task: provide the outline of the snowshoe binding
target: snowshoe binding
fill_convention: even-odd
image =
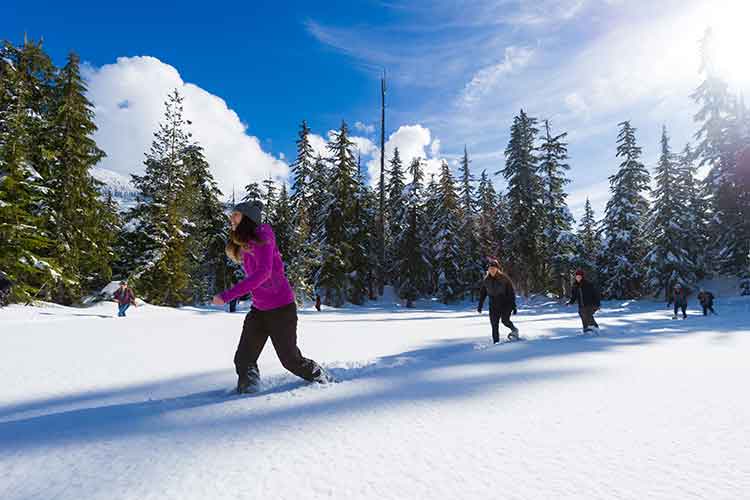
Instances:
[[[312,382],[324,385],[333,383],[337,382],[334,376],[327,370],[319,364],[313,373],[313,377]]]
[[[236,391],[239,394],[246,394],[258,392],[260,388],[260,375],[257,367],[250,367],[246,373],[239,375]]]

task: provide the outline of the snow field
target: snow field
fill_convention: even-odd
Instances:
[[[377,307],[301,312],[299,334],[302,353],[327,365],[342,382],[329,386],[311,386],[282,370],[269,341],[259,361],[265,391],[253,396],[228,395],[236,380],[231,363],[244,316],[206,309],[130,308],[127,319],[116,319],[112,303],[85,309],[15,306],[0,310],[0,471],[0,499],[67,498],[222,498],[498,498],[521,499],[572,498],[740,499],[750,493],[750,402],[744,396],[750,350],[750,299],[719,300],[717,310],[722,316],[673,321],[661,303],[607,303],[598,319],[603,328],[600,337],[579,337],[580,323],[575,308],[549,303],[525,307],[513,318],[528,341],[490,346],[488,318],[467,307],[451,309],[424,303],[416,311]]]

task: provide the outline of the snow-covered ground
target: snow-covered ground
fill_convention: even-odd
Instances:
[[[282,370],[269,343],[260,360],[265,390],[260,395],[236,397],[227,393],[235,384],[232,359],[244,314],[205,309],[130,308],[127,319],[116,318],[114,304],[106,303],[84,309],[14,306],[0,310],[0,499],[292,499],[315,498],[370,499],[750,499],[750,297],[719,300],[719,316],[703,318],[693,310],[687,321],[669,319],[672,313],[657,303],[608,303],[598,317],[603,327],[600,337],[580,337],[576,309],[553,303],[522,307],[515,319],[527,341],[489,346],[488,319],[468,306],[453,309],[425,304],[418,310],[373,307],[301,312],[299,337],[303,353],[329,366],[342,383],[312,387]]]

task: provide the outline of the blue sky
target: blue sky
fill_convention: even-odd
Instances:
[[[483,168],[493,173],[502,167],[510,122],[521,107],[538,118],[549,118],[555,132],[570,132],[570,206],[577,214],[588,195],[600,214],[607,197],[607,177],[616,170],[615,143],[618,122],[629,118],[638,129],[646,163],[651,165],[658,154],[658,140],[662,123],[670,128],[674,149],[681,149],[695,129],[689,93],[699,83],[697,41],[707,24],[720,25],[728,35],[729,47],[750,41],[734,20],[750,12],[743,0],[499,0],[408,2],[402,1],[248,2],[212,8],[204,2],[130,2],[125,6],[108,6],[101,2],[55,2],[43,7],[13,0],[0,8],[4,38],[19,42],[26,31],[31,38],[44,37],[46,49],[59,64],[72,49],[85,61],[100,130],[97,139],[110,156],[103,165],[122,174],[137,172],[151,133],[161,114],[160,104],[169,88],[177,87],[186,97],[186,109],[225,192],[249,179],[286,176],[300,119],[306,118],[320,140],[344,118],[353,127],[366,163],[377,154],[372,126],[379,123],[379,73],[384,67],[389,74],[388,153],[396,146],[410,154],[427,156],[433,169],[443,158],[454,161],[467,144],[477,175]],[[734,88],[750,91],[750,72],[732,71]]]

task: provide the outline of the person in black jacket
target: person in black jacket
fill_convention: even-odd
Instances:
[[[578,269],[575,274],[575,282],[572,287],[571,298],[568,305],[578,304],[579,310],[579,315],[582,320],[584,332],[591,332],[592,327],[598,330],[599,326],[594,318],[594,314],[600,307],[600,296],[596,288],[592,283],[585,279],[585,271]]]
[[[697,297],[702,307],[704,316],[707,316],[709,311],[715,315],[716,313],[713,307],[714,296],[711,292],[701,289]]]
[[[689,291],[679,283],[676,283],[673,290],[672,296],[670,302],[674,304],[674,312],[673,319],[678,319],[678,309],[681,310],[683,319],[687,318],[686,310],[687,308],[687,298]]]
[[[501,320],[504,325],[512,330],[508,335],[508,340],[515,340],[519,339],[518,330],[510,320],[510,316],[517,313],[515,298],[515,293],[512,282],[507,275],[503,273],[497,260],[491,259],[488,271],[482,282],[480,289],[480,298],[477,310],[481,314],[486,296],[490,296],[490,319],[492,330],[493,343],[499,343],[499,323]]]

